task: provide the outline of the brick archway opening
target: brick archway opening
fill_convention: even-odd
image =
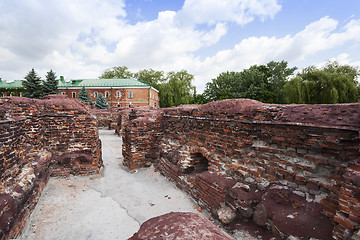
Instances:
[[[202,153],[198,152],[194,153],[191,153],[190,156],[191,162],[191,166],[190,166],[184,170],[186,174],[191,174],[200,173],[206,171],[208,171],[209,162],[207,158],[202,155]]]

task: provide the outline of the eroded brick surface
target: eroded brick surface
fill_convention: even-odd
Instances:
[[[133,235],[129,240],[173,239],[181,239],[186,240],[201,239],[224,240],[229,240],[234,239],[223,231],[202,215],[191,213],[172,212],[156,217],[152,218],[143,223],[140,228],[138,232]]]
[[[84,175],[97,173],[102,166],[101,151],[101,145],[96,124],[96,120],[90,112],[78,101],[71,100],[63,96],[47,96],[45,100],[41,100],[13,97],[0,99],[0,174],[0,239],[15,238],[20,234],[32,210],[36,204],[50,175],[60,175],[79,174]]]
[[[323,218],[323,226],[330,226],[330,233],[324,232],[324,238],[346,239],[359,229],[360,204],[359,187],[360,172],[359,163],[359,148],[360,104],[312,105],[273,105],[245,99],[214,102],[200,106],[183,106],[148,112],[122,126],[124,137],[123,153],[124,157],[124,165],[132,169],[153,165],[191,195],[208,210],[218,209],[221,204],[229,205],[239,216],[251,218],[258,204],[263,204],[268,214],[265,227],[282,235],[292,235],[301,234],[290,224],[300,224]],[[289,194],[289,199],[293,199],[287,190],[302,198],[278,205],[286,210],[283,215],[272,215],[272,210],[264,199],[272,184],[285,187],[277,195]],[[242,194],[237,198],[232,185],[223,184],[228,181],[248,185],[250,189],[255,189],[261,193],[260,197],[254,194]],[[285,228],[280,226],[286,219],[291,223]],[[252,195],[255,199],[241,199]],[[310,208],[315,214],[307,214]]]

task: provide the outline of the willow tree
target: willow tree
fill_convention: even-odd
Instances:
[[[300,103],[319,104],[344,103],[357,102],[359,99],[358,83],[356,79],[360,72],[357,68],[346,65],[340,65],[336,62],[329,62],[325,67],[319,68],[312,66],[304,69],[294,78],[287,83],[284,89],[286,94],[286,99],[288,103]]]
[[[194,77],[193,75],[188,73],[186,70],[183,70],[179,72],[170,72],[167,74],[165,82],[159,86],[160,96],[160,106],[163,107],[177,106],[181,104],[190,104],[193,100],[194,95],[195,91],[195,87],[192,84]]]

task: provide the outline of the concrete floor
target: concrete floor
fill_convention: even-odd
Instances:
[[[24,232],[20,239],[54,239],[59,240],[80,239],[126,239],[132,236],[139,228],[141,223],[153,217],[174,211],[198,212],[196,204],[188,195],[176,188],[174,184],[163,177],[152,169],[142,169],[133,174],[128,172],[121,166],[122,156],[122,143],[121,138],[114,134],[114,131],[106,130],[99,130],[102,143],[103,159],[105,168],[102,176],[77,177],[73,176],[66,178],[51,178],[27,224]]]

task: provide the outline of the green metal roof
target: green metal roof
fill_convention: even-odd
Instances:
[[[69,81],[63,81],[59,80],[59,88],[84,87],[138,87],[150,87],[150,83],[146,83],[136,79],[73,79]],[[22,84],[22,80],[16,80],[12,82],[7,83],[6,81],[2,80],[0,80],[0,88],[23,88]]]
[[[146,83],[136,79],[74,79],[67,82],[59,81],[59,88],[66,87],[96,87],[148,87],[151,85],[148,83]]]
[[[4,89],[4,88],[8,89],[12,89],[23,88],[22,84],[22,80],[15,80],[11,82],[6,82],[5,80],[1,80],[0,78],[0,89]]]

